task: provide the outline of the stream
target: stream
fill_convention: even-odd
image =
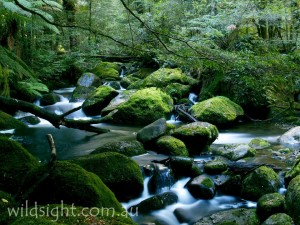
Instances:
[[[79,156],[88,154],[98,147],[112,141],[126,139],[130,139],[134,140],[136,133],[142,127],[134,126],[124,126],[105,123],[99,124],[94,126],[110,129],[111,132],[99,135],[84,131],[63,127],[59,129],[54,128],[48,121],[41,119],[40,123],[36,125],[31,125],[26,128],[10,131],[13,139],[19,142],[43,163],[48,161],[50,156],[49,146],[45,134],[52,134],[56,145],[58,159],[63,160],[70,159]],[[169,206],[162,210],[155,211],[148,215],[132,215],[134,221],[139,224],[156,223],[167,225],[191,224],[203,217],[217,211],[233,208],[251,208],[256,207],[256,202],[246,201],[234,196],[223,195],[219,193],[211,200],[198,200],[192,197],[184,186],[188,182],[190,178],[184,178],[177,181],[170,187],[161,188],[160,193],[171,191],[176,192],[179,198],[178,203]],[[288,128],[281,127],[270,123],[240,123],[226,130],[220,130],[220,135],[213,145],[244,143],[249,143],[251,139],[258,137],[262,138],[276,145],[278,137],[284,133]],[[67,88],[53,91],[61,96],[61,101],[53,105],[44,107],[51,112],[61,114],[73,108],[80,106],[83,102],[69,103],[69,99],[74,88]],[[133,157],[141,167],[150,164],[152,160],[159,160],[167,158],[167,156],[157,154],[152,152],[139,156]],[[146,176],[144,180],[144,190],[141,196],[126,203],[122,203],[126,209],[154,195],[149,194],[148,185],[150,178]],[[80,110],[69,115],[68,118],[79,119],[90,119]],[[256,160],[265,160],[269,161],[274,159],[262,153]],[[174,214],[174,210],[178,211],[183,218],[180,223]],[[19,112],[14,117],[20,118],[31,114]],[[170,118],[169,123],[180,124],[180,121],[175,121],[174,116]],[[208,160],[210,158],[197,157],[195,161]],[[190,97],[195,99],[195,95],[191,93]],[[39,106],[39,100],[35,103]],[[169,176],[167,172],[165,176]]]

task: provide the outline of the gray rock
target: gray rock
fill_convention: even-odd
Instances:
[[[211,199],[215,196],[216,190],[214,183],[212,179],[206,176],[202,175],[199,176],[194,178],[187,183],[186,186],[189,191],[193,197],[200,199]]]
[[[246,144],[240,144],[238,145],[231,145],[229,146],[227,145],[214,150],[213,151],[214,154],[223,156],[231,160],[236,161],[243,158],[247,157],[251,157],[255,156],[256,152],[255,149]]]
[[[101,85],[102,83],[100,78],[99,77],[92,73],[85,73],[78,79],[77,84],[78,86],[91,87],[89,86],[97,87]]]
[[[158,138],[166,134],[167,128],[166,118],[161,118],[146,126],[137,132],[137,140],[143,143],[145,143],[156,140]]]
[[[284,133],[279,139],[281,145],[294,149],[300,149],[300,126],[297,126]]]
[[[291,217],[284,213],[279,213],[271,215],[268,219],[263,222],[262,225],[293,225],[294,223]]]

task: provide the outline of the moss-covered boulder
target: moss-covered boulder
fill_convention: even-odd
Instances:
[[[121,154],[114,152],[108,152],[104,153],[96,154],[80,157],[70,161],[81,166],[88,171],[92,172],[99,176],[104,183],[114,192],[117,198],[121,201],[126,201],[132,198],[137,197],[142,193],[143,189],[143,177],[142,172],[138,164],[133,160]]]
[[[145,200],[134,206],[130,207],[128,211],[133,212],[137,212],[143,214],[150,213],[151,211],[163,209],[167,206],[177,203],[178,199],[178,197],[175,193],[171,192],[166,192],[158,195],[156,195]]]
[[[18,143],[9,139],[4,137],[0,137],[0,147],[1,145],[0,152],[0,190],[15,194],[19,189],[27,173],[38,166],[38,161],[25,149]]]
[[[166,94],[158,89],[154,88],[148,88],[146,89],[140,90],[131,95],[128,100],[117,107],[117,112],[113,116],[113,122],[124,124],[146,125],[151,123],[160,118],[168,118],[173,110],[173,101],[170,96]]]
[[[174,137],[170,136],[162,136],[164,137],[160,137],[156,142],[156,146],[155,150],[159,153],[172,156],[188,156],[189,154],[187,149],[184,143],[180,140]]]
[[[273,214],[280,213],[284,213],[285,211],[285,197],[282,195],[278,193],[271,193],[269,194],[264,195],[258,200],[257,205],[257,213],[262,221],[266,220],[267,218]]]
[[[175,102],[178,102],[180,99],[187,98],[191,90],[191,86],[190,85],[186,85],[178,83],[172,83],[163,88],[163,90],[169,95],[170,95]]]
[[[39,117],[31,115],[28,116],[26,116],[18,119],[21,121],[21,122],[27,125],[35,125],[41,122],[41,119],[40,121]]]
[[[284,213],[277,213],[272,215],[264,221],[261,225],[293,225],[294,223],[291,217]]]
[[[101,62],[94,67],[96,68],[93,68],[92,72],[97,75],[100,79],[105,80],[118,80],[119,78],[119,73],[120,67],[118,64],[109,62]]]
[[[124,155],[129,157],[145,154],[146,152],[143,146],[139,141],[133,140],[120,140],[122,141],[113,142],[109,142],[105,144],[100,147],[96,148],[91,154],[95,154],[107,152],[116,152]]]
[[[225,97],[221,96],[216,96],[218,97],[211,98],[201,102],[197,103],[191,107],[189,111],[193,117],[194,116],[197,119],[201,121],[205,121],[216,125],[220,125],[220,126],[229,124],[234,122],[240,117],[244,115],[244,111],[243,111],[242,107],[233,102],[229,99]]]
[[[70,100],[70,102],[79,102],[83,101],[91,95],[93,94],[96,89],[95,87],[89,87],[81,86],[77,86],[72,93]]]
[[[298,176],[292,179],[288,186],[285,197],[286,204],[287,214],[292,217],[294,222],[295,222],[295,225],[299,225],[300,223],[300,215],[299,211],[300,207],[300,175],[298,175]]]
[[[83,73],[79,79],[78,78],[77,85],[79,86],[90,87],[92,86],[97,88],[98,87],[102,84],[101,79],[99,77],[92,73],[84,73],[84,75]]]
[[[117,200],[111,191],[102,181],[98,176],[85,170],[81,167],[72,163],[64,161],[56,161],[50,169],[48,165],[43,165],[31,172],[26,178],[23,187],[23,192],[28,194],[28,200],[30,204],[37,202],[42,205],[51,204],[60,204],[62,200],[64,204],[77,205],[75,206],[114,208],[116,212],[120,212],[123,210],[121,205]]]
[[[16,119],[12,116],[2,111],[0,111],[0,130],[5,130],[21,128],[27,127],[27,125],[26,125],[20,121]]]
[[[82,109],[85,114],[89,116],[93,116],[100,115],[103,108],[107,106],[112,99],[118,95],[118,92],[114,89],[108,86],[104,85],[97,88],[93,94],[91,95],[83,102]]]
[[[240,194],[242,179],[240,175],[223,175],[222,179],[219,178],[219,176],[217,181],[215,181],[220,191],[225,194],[230,195],[239,196]]]
[[[255,138],[251,140],[249,144],[249,146],[255,149],[262,149],[270,147],[272,145],[269,142],[261,138]]]
[[[142,79],[136,77],[132,75],[127,75],[129,76],[126,76],[122,78],[120,83],[123,88],[128,88],[131,84],[140,80]]]
[[[216,192],[216,188],[212,179],[204,175],[200,175],[200,176],[194,178],[189,181],[186,185],[187,189],[188,189],[192,196],[198,199],[211,199],[215,196]]]
[[[235,145],[226,145],[213,150],[213,154],[225,157],[231,160],[236,161],[240,159],[248,157],[252,157],[256,155],[256,150],[248,145],[246,144],[239,144]]]
[[[299,156],[290,170],[286,172],[285,177],[284,177],[286,185],[288,185],[291,180],[297,176],[300,175],[300,158]]]
[[[218,136],[218,129],[213,125],[209,123],[203,122],[192,122],[194,123],[187,124],[175,129],[172,135],[173,136],[179,139],[184,142],[189,151],[190,156],[191,155],[196,155],[204,151],[208,150],[210,144],[214,141],[215,141]]]
[[[213,161],[207,162],[204,167],[204,171],[209,174],[219,174],[227,170],[227,164],[223,161],[219,160],[215,160]]]
[[[242,182],[241,193],[241,197],[246,199],[255,201],[257,200],[265,194],[277,192],[280,186],[280,179],[277,173],[272,169],[265,166],[261,166],[250,173],[244,178]]]
[[[173,173],[176,177],[186,176],[187,177],[191,176],[193,170],[193,166],[194,160],[193,158],[185,157],[181,157],[175,156],[177,157],[171,157],[170,164],[171,169]]]
[[[47,94],[43,95],[40,101],[40,105],[43,106],[52,105],[60,101],[60,96],[58,94],[52,93]]]
[[[169,85],[175,83],[177,83],[185,85],[194,85],[198,83],[198,81],[188,76],[179,69],[161,68],[148,76],[144,79],[140,81],[138,81],[132,84],[127,88],[130,89],[140,89],[148,87],[156,87],[164,89],[165,88]]]
[[[237,209],[232,209],[215,213],[201,219],[192,225],[259,225],[260,223],[259,219],[256,214],[255,209],[250,209],[241,208]]]

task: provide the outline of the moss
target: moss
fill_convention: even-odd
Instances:
[[[202,122],[196,122],[185,125],[184,125],[176,129],[175,130],[171,135],[179,139],[184,142],[188,149],[190,155],[195,155],[207,150],[209,146],[218,136],[218,129],[213,125],[208,123]]]
[[[99,147],[94,151],[90,154],[95,154],[107,152],[117,152],[126,156],[130,157],[138,155],[145,154],[146,152],[143,146],[140,142],[135,140],[127,141],[123,140],[125,141],[110,142],[100,147]]]
[[[38,166],[38,161],[25,149],[18,143],[14,141],[8,139],[4,137],[0,137],[0,147],[1,145],[0,152],[0,189],[6,191],[10,193],[16,193],[19,189],[20,185],[21,185],[25,175],[31,170]]]
[[[24,123],[30,125],[35,125],[41,122],[41,121],[38,117],[34,116],[26,116],[19,119],[19,120]]]
[[[140,80],[139,78],[133,76],[133,75],[130,75],[123,77],[120,83],[123,88],[129,88],[127,87],[131,85],[131,84]]]
[[[101,115],[101,110],[108,105],[111,100],[118,95],[118,92],[114,89],[108,86],[99,86],[95,91],[95,93],[88,97],[84,102],[82,106],[82,109],[85,114],[89,116]]]
[[[299,225],[300,223],[300,216],[299,212],[300,206],[300,175],[299,175],[294,178],[291,181],[288,186],[285,197],[286,205],[286,207],[288,215],[292,217],[294,222],[295,222],[295,225]]]
[[[242,184],[241,195],[243,198],[256,201],[257,200],[262,196],[266,194],[271,193],[277,192],[277,191],[280,186],[280,180],[278,174],[274,172],[274,170],[265,166],[261,166],[249,174],[243,179]]]
[[[71,97],[70,102],[77,102],[82,101],[89,97],[89,96],[93,94],[96,88],[95,87],[91,87],[77,86],[73,92]]]
[[[218,160],[214,160],[216,161],[211,161],[205,164],[204,169],[205,172],[209,174],[219,174],[227,170],[227,164],[225,162]]]
[[[192,88],[188,85],[185,85],[177,83],[172,83],[163,88],[163,89],[166,93],[170,95],[174,101],[178,102],[178,100],[183,99],[181,98],[187,97],[191,89]]]
[[[140,90],[131,95],[129,99],[125,102],[117,107],[118,111],[113,116],[113,122],[125,124],[146,125],[151,123],[161,118],[168,118],[173,109],[173,102],[170,96],[166,94],[158,89],[154,88],[148,88],[146,89]]]
[[[296,161],[293,166],[285,175],[285,183],[287,184],[294,178],[299,175],[300,175],[300,156]]]
[[[119,74],[118,69],[119,71],[119,67],[117,64],[109,62],[101,62],[91,71],[95,74],[100,78],[104,80],[118,80],[119,78]]]
[[[21,128],[28,127],[25,124],[16,119],[10,115],[2,111],[0,111],[0,130],[16,129]]]
[[[255,138],[251,140],[249,144],[249,146],[250,146],[256,149],[263,149],[271,146],[271,144],[267,141],[261,138]]]
[[[243,109],[238,105],[227,98],[222,96],[218,96],[195,104],[195,105],[190,108],[190,113],[197,119],[201,121],[204,121],[212,123],[218,125],[223,125],[234,122],[239,117],[244,115]]]
[[[169,123],[167,123],[167,129],[166,133],[172,133],[174,129],[175,130],[176,129],[176,125]]]
[[[134,72],[134,76],[138,78],[143,79],[147,77],[151,74],[157,70],[153,68],[141,67],[143,68],[140,68],[135,74]]]
[[[276,213],[278,214],[274,214],[270,216],[267,220],[262,223],[262,225],[293,225],[294,223],[291,217],[284,213]]]
[[[56,94],[52,93],[44,95],[43,96],[40,101],[41,106],[45,106],[50,105],[56,104],[55,103],[60,101],[60,96]]]
[[[199,176],[194,178],[188,182],[186,186],[189,191],[194,198],[207,199],[211,199],[215,196],[216,190],[216,188],[212,179],[206,176],[202,175]]]
[[[96,175],[100,177],[103,182],[114,192],[118,199],[122,201],[130,199],[130,198],[139,196],[143,190],[143,178],[141,170],[138,164],[133,160],[121,154],[114,152],[107,152],[93,155],[83,156],[73,160],[71,162],[75,163],[81,166],[85,169],[96,174]]]
[[[36,225],[34,224],[43,225],[53,224],[68,225],[87,225],[96,224],[119,225],[136,225],[129,216],[125,209],[121,212],[115,212],[111,209],[95,208],[97,207],[89,208],[85,208],[77,206],[73,206],[64,204],[62,205],[56,205],[38,206],[35,208],[29,208],[29,213],[31,209],[34,215],[35,209],[38,216],[23,216],[22,218],[18,218],[12,225]],[[46,215],[46,210],[50,211],[49,212],[49,216]],[[45,215],[41,215],[44,211]]]
[[[258,200],[257,205],[257,213],[261,219],[263,221],[273,214],[277,213],[281,213],[285,212],[285,200],[284,196],[278,193],[272,193],[264,195]]]
[[[174,156],[188,156],[188,151],[186,148],[185,144],[180,140],[171,136],[164,136],[160,138],[159,138],[156,143],[157,148],[157,152],[160,152],[158,153]]]
[[[24,193],[28,193],[29,204],[33,204],[34,202],[38,202],[38,204],[59,204],[62,200],[64,204],[73,204],[77,206],[90,207],[112,207],[117,212],[121,212],[123,209],[121,205],[117,200],[114,195],[102,181],[98,176],[85,170],[81,167],[75,164],[64,161],[56,161],[50,169],[47,165],[43,165],[31,172],[26,178],[22,189]],[[33,183],[36,186],[33,188]]]
[[[190,176],[193,170],[193,162],[194,162],[193,158],[183,157],[171,157],[171,161],[170,164],[172,171],[176,177],[186,176]]]

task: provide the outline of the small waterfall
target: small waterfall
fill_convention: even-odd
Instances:
[[[119,77],[122,78],[125,76],[125,69],[123,68],[122,67]]]
[[[194,93],[190,93],[188,98],[193,104],[197,103],[197,100],[198,96]]]

